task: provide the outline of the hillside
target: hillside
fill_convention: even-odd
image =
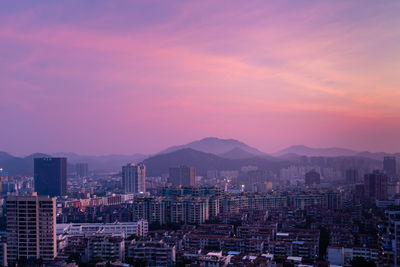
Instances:
[[[202,152],[207,153],[211,153],[217,155],[228,152],[236,148],[240,149],[249,153],[256,155],[263,155],[264,153],[255,148],[237,140],[231,139],[222,139],[214,137],[209,137],[182,145],[173,146],[166,149],[160,152],[159,154],[164,154],[169,153],[186,148],[188,148]]]
[[[207,171],[212,169],[219,170],[240,170],[242,166],[257,166],[261,169],[278,171],[282,167],[288,166],[289,162],[274,159],[274,160],[259,157],[255,157],[243,159],[227,159],[210,153],[206,153],[189,148],[185,148],[180,150],[169,153],[158,154],[143,161],[147,168],[147,176],[159,176],[163,174],[167,174],[169,172],[169,168],[174,166],[187,165],[196,167],[197,175],[206,175]]]

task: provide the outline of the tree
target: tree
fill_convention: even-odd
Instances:
[[[322,260],[323,260],[326,255],[326,251],[330,241],[329,232],[325,227],[320,227],[320,231],[319,248],[319,259]]]
[[[360,257],[354,257],[350,262],[351,266],[354,267],[376,267],[377,265],[372,261],[368,261],[364,258]]]

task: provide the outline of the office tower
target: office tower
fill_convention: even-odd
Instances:
[[[309,185],[320,184],[320,174],[314,170],[311,170],[305,174],[305,185]]]
[[[384,156],[383,167],[383,168],[387,175],[392,178],[396,176],[396,157],[392,156],[386,156],[385,158]]]
[[[62,196],[67,195],[67,158],[34,158],[34,173],[35,191],[40,195],[58,196]]]
[[[384,173],[380,171],[374,171],[374,172],[370,174],[366,174],[364,177],[365,197],[370,201],[383,200],[387,199],[388,191],[388,176]]]
[[[88,175],[88,164],[86,163],[77,163],[75,166],[75,168],[77,176],[82,178],[83,177],[87,177]]]
[[[346,182],[349,184],[355,184],[357,182],[358,178],[358,171],[355,169],[349,169],[347,170],[346,171]]]
[[[141,193],[146,192],[146,166],[142,163],[137,164],[131,163],[124,166],[122,168],[122,182],[123,188],[125,193]]]
[[[38,196],[36,192],[29,196],[9,196],[6,203],[7,211],[7,255],[9,263],[16,263],[20,261],[41,259],[45,262],[53,261],[56,256],[56,198],[51,198],[48,196]]]
[[[195,184],[195,178],[196,174],[195,167],[183,166],[179,166],[181,167],[170,168],[169,171],[169,178],[170,184],[171,182],[173,186],[194,186]]]

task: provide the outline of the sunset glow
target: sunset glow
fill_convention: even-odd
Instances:
[[[118,5],[110,1],[83,2],[33,1],[23,6],[14,1],[0,4],[0,136],[2,150],[22,155],[38,151],[47,152],[68,151],[93,154],[120,153],[155,153],[170,145],[187,142],[209,136],[215,136],[242,140],[266,152],[273,152],[293,144],[302,144],[317,147],[341,146],[359,150],[400,152],[400,1],[387,1],[188,1],[118,1]]]

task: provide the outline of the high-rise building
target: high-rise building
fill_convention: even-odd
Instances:
[[[34,158],[34,173],[35,191],[40,195],[58,196],[62,196],[67,195],[67,158]]]
[[[387,199],[388,193],[388,176],[384,173],[381,171],[374,171],[374,172],[370,174],[366,174],[364,177],[365,197],[370,201],[383,200]]]
[[[396,157],[392,156],[386,156],[385,158],[384,156],[383,167],[383,168],[387,175],[392,178],[395,176],[396,176]]]
[[[122,182],[123,188],[125,193],[141,193],[146,192],[146,166],[142,163],[137,164],[131,163],[124,166],[122,168]]]
[[[86,163],[77,163],[75,166],[76,174],[77,176],[82,178],[83,177],[87,177],[88,175],[88,164]]]
[[[311,170],[305,174],[305,185],[316,185],[320,184],[320,174],[314,170]]]
[[[195,167],[183,166],[179,166],[181,167],[170,168],[169,171],[169,178],[170,184],[171,182],[173,186],[194,186],[195,184],[195,180],[196,172]]]
[[[357,182],[358,178],[358,171],[355,169],[349,169],[347,170],[346,171],[346,182],[349,184],[355,184]]]
[[[45,262],[53,261],[56,256],[56,198],[51,198],[48,196],[38,196],[35,192],[30,196],[9,196],[6,203],[7,211],[7,256],[9,263],[13,264],[19,261],[34,260],[42,260]]]

